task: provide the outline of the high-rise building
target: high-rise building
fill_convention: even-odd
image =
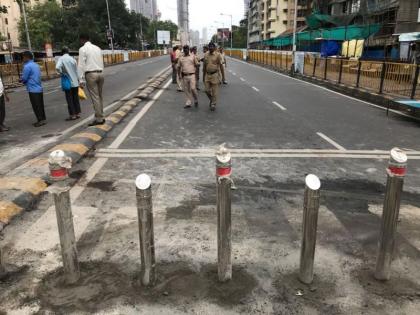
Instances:
[[[131,10],[137,12],[135,13],[140,13],[144,16],[152,20],[157,20],[159,15],[157,7],[157,0],[130,0],[130,8]]]
[[[249,7],[251,0],[244,0],[244,13],[245,17],[248,11],[249,11]]]
[[[208,31],[206,27],[205,26],[202,30],[202,40],[203,44],[208,42]]]
[[[190,30],[189,34],[190,38],[190,43],[191,47],[194,46],[199,46],[200,44],[200,35],[199,31],[195,30]]]
[[[248,21],[249,43],[251,47],[256,47],[264,40],[276,37],[288,30],[293,29],[294,25],[295,1],[298,1],[297,22],[297,27],[305,26],[305,18],[307,14],[310,1],[302,0],[291,0],[287,1],[283,0],[250,0],[248,15]]]
[[[178,18],[179,38],[182,46],[183,45],[189,44],[189,0],[178,0],[177,3]]]

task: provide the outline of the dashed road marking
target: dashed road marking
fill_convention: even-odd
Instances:
[[[283,106],[278,103],[279,102],[273,101],[272,103],[281,109],[281,110],[286,111],[287,109]]]
[[[232,75],[236,76],[236,73],[234,72],[232,72]]]
[[[245,82],[245,79],[241,77],[240,76],[240,80],[244,82]]]
[[[253,89],[257,92],[259,92],[259,89],[253,86],[252,85],[252,89]]]
[[[342,146],[340,145],[336,142],[324,134],[319,132],[317,132],[318,137],[319,136],[325,140],[336,148],[340,151],[346,151],[346,149]]]

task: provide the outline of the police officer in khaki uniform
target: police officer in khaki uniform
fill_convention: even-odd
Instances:
[[[203,63],[203,80],[205,84],[206,93],[209,98],[210,102],[210,110],[213,111],[216,109],[216,106],[219,90],[220,81],[219,76],[219,70],[222,74],[223,79],[225,76],[222,57],[216,50],[216,45],[212,42],[208,45],[209,51],[205,56]]]
[[[187,101],[184,108],[191,108],[192,103],[194,102],[195,106],[198,107],[198,96],[196,86],[196,69],[199,65],[199,61],[194,54],[190,53],[190,49],[188,45],[183,46],[183,55],[179,57],[178,64],[178,76],[182,78],[183,86],[185,92],[187,97]]]

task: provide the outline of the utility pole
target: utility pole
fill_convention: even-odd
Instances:
[[[298,0],[293,0],[295,1],[294,12],[294,18],[293,35],[293,56],[295,55],[296,49],[296,40],[297,22],[297,16],[298,4]]]
[[[144,49],[144,43],[143,36],[143,32],[142,19],[143,21],[142,14],[142,6],[140,6],[140,29],[141,45],[142,52]]]
[[[20,0],[22,10],[24,21],[26,37],[28,46],[28,50],[31,51],[32,51],[32,49],[30,37],[28,27],[27,18],[24,0]]]
[[[105,0],[106,2],[107,11],[108,17],[109,31],[111,36],[110,37],[111,43],[112,55],[114,55],[114,50],[113,35],[113,31],[111,26],[111,22],[109,8],[108,0]]]

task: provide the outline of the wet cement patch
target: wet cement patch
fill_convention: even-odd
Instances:
[[[327,280],[318,278],[315,274],[313,283],[309,285],[304,284],[298,280],[298,272],[290,272],[292,273],[281,274],[272,282],[277,291],[277,295],[274,299],[277,305],[278,311],[281,309],[289,314],[305,314],[305,309],[313,309],[324,315],[334,315],[341,314],[342,312],[339,307],[328,302],[327,299],[336,295],[336,283],[331,279]]]
[[[204,265],[198,273],[182,262],[158,263],[158,280],[154,287],[148,288],[142,287],[139,282],[139,274],[129,274],[122,271],[121,266],[112,263],[96,261],[81,263],[81,278],[75,285],[68,285],[64,284],[63,269],[59,268],[45,276],[36,290],[36,296],[40,306],[39,314],[44,314],[49,311],[55,314],[67,314],[71,312],[82,312],[91,313],[106,309],[117,304],[134,305],[140,303],[174,305],[187,305],[204,300],[228,308],[238,305],[251,294],[257,285],[257,280],[243,268],[234,268],[233,272],[234,276],[231,281],[224,283],[219,283],[217,279],[217,267],[213,265]]]
[[[87,186],[88,187],[96,189],[107,192],[116,191],[115,183],[112,181],[92,181],[88,183]]]

